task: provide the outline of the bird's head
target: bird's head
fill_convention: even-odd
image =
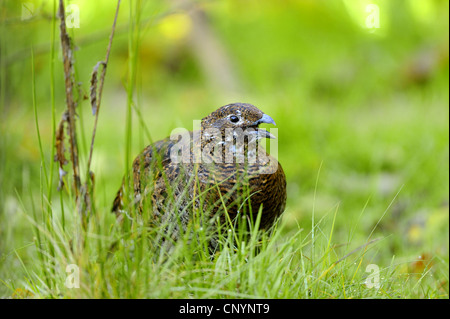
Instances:
[[[258,139],[263,138],[275,138],[270,132],[258,128],[260,124],[264,123],[276,125],[274,120],[268,115],[264,113],[252,104],[244,103],[233,103],[221,107],[204,118],[202,119],[201,124],[202,131],[211,131],[218,130],[223,134],[228,129],[240,129],[250,134],[254,134]]]

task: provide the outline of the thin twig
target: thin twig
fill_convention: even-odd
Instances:
[[[101,63],[103,65],[102,72],[99,85],[98,96],[92,101],[95,105],[95,108],[92,104],[93,110],[95,113],[95,121],[93,129],[91,142],[89,156],[87,166],[87,172],[86,176],[88,177],[89,175],[92,158],[95,137],[96,135],[97,126],[101,100],[106,70],[112,45],[112,41],[114,36],[118,14],[121,0],[118,0],[116,10],[115,16],[111,32],[109,39],[109,43],[107,49],[105,60],[96,65],[94,69],[96,73],[96,70]]]

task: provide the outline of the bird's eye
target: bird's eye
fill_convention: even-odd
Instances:
[[[239,118],[237,116],[233,115],[230,117],[230,121],[233,123],[237,123],[239,120]]]

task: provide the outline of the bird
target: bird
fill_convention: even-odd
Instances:
[[[260,140],[276,138],[269,131],[259,128],[260,124],[276,124],[274,120],[250,103],[231,103],[217,109],[202,119],[199,131],[184,131],[148,145],[134,160],[128,178],[125,176],[113,202],[112,211],[122,220],[126,218],[133,220],[146,218],[149,227],[163,227],[165,235],[159,241],[176,242],[194,219],[201,220],[202,225],[211,229],[213,234],[210,245],[214,250],[218,244],[217,234],[232,226],[238,227],[239,216],[246,216],[242,220],[255,223],[260,213],[259,229],[269,229],[286,209],[286,178],[281,164],[262,147]]]

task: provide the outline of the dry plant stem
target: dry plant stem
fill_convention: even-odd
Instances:
[[[81,184],[79,172],[79,162],[77,141],[76,137],[75,116],[76,116],[75,109],[75,103],[73,93],[74,84],[73,73],[73,63],[72,59],[73,57],[69,35],[67,33],[65,18],[65,12],[63,0],[59,0],[59,12],[58,12],[60,20],[60,33],[63,57],[64,73],[65,77],[66,99],[68,114],[68,126],[70,146],[70,152],[73,170],[74,186],[76,199],[78,197]]]
[[[89,156],[87,166],[87,180],[89,179],[94,143],[96,132],[99,112],[104,82],[105,76],[113,39],[116,27],[116,24],[121,0],[118,0],[113,24],[110,36],[105,59],[104,61],[100,62],[94,67],[93,80],[99,66],[103,65],[99,86],[98,92],[98,96],[96,96],[92,100],[92,86],[91,89],[91,99],[93,112],[95,116],[95,121],[93,129],[91,142]],[[91,81],[91,85],[96,86],[96,83],[92,83],[95,81]]]

